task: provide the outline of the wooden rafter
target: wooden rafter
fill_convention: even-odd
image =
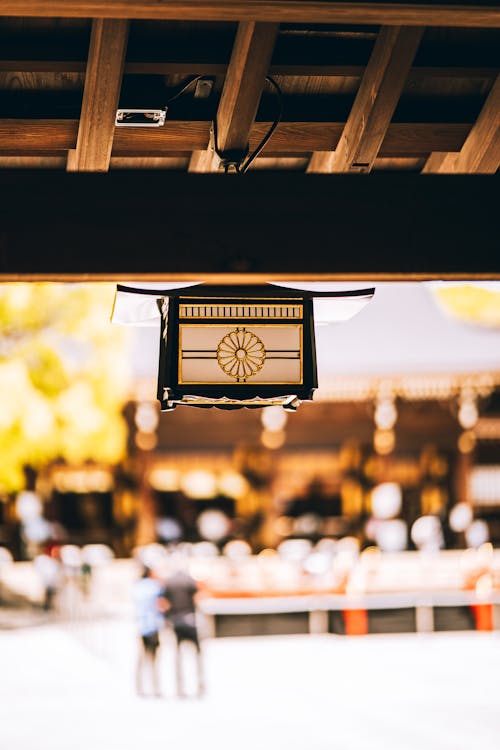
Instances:
[[[92,27],[81,114],[76,148],[68,153],[68,171],[108,171],[115,128],[115,117],[119,99],[128,33],[128,21],[121,19],[94,19]]]
[[[116,128],[113,141],[113,156],[147,157],[176,156],[195,150],[204,150],[208,148],[211,122],[207,121],[170,120],[164,128]],[[0,119],[0,156],[42,156],[59,155],[66,150],[75,148],[78,130],[78,120],[32,120]],[[455,123],[390,123],[379,153],[380,157],[427,157],[434,151],[460,151],[471,129],[471,124]],[[341,122],[292,122],[280,122],[263,156],[309,156],[313,151],[334,149],[346,125]],[[253,125],[250,135],[250,148],[254,147],[263,137],[272,123],[258,122]]]
[[[478,118],[459,153],[449,153],[445,154],[433,153],[429,158],[423,170],[424,173],[474,173],[495,174],[500,167],[500,75],[498,75]]]
[[[254,122],[273,51],[278,29],[278,24],[245,23],[239,23],[217,113],[217,146],[219,153],[230,152],[244,152],[247,148],[251,129]],[[189,171],[196,172],[209,172],[217,168],[217,156],[210,150],[206,152],[195,152],[190,162]]]
[[[457,157],[459,153],[449,152],[444,152],[436,151],[431,153],[426,162],[422,170],[421,169],[422,174],[427,173],[436,173],[444,169],[447,173],[449,170],[449,166]]]
[[[366,0],[362,2],[353,2],[349,0],[271,0],[50,0],[3,0],[0,4],[0,16],[76,17],[217,21],[246,21],[314,23],[360,23],[365,24],[485,27],[500,27],[500,9],[493,4],[479,4],[471,0],[468,4],[456,2],[423,2],[416,0],[405,2]]]
[[[318,173],[359,171],[364,172],[371,171],[394,113],[423,33],[423,29],[419,27],[394,27],[384,26],[380,31],[342,135],[334,152],[315,152],[306,171]]]

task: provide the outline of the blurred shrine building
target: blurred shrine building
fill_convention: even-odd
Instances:
[[[500,291],[491,282],[500,279],[498,225],[500,146],[500,11],[496,2],[348,2],[287,0],[159,2],[104,0],[3,0],[0,10],[0,185],[2,190],[1,281],[99,281],[257,283],[281,280],[340,289],[376,286],[374,301],[350,323],[316,329],[319,387],[314,400],[288,416],[278,409],[228,412],[182,408],[160,415],[155,393],[158,340],[149,330],[134,334],[134,381],[126,412],[129,454],[120,465],[52,465],[39,473],[36,489],[44,498],[45,518],[62,526],[65,540],[75,544],[107,543],[121,556],[148,542],[247,540],[256,553],[290,539],[357,538],[362,549],[376,544],[389,552],[419,546],[410,531],[420,517],[439,517],[445,547],[477,546],[464,537],[475,520],[476,541],[500,541]],[[17,546],[15,499],[0,503],[0,544]],[[450,512],[460,503],[470,508],[469,523],[450,522]],[[375,489],[388,485],[387,499],[374,509]]]

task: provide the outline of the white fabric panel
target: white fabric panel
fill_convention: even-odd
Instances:
[[[183,283],[156,283],[149,284],[145,283],[135,288],[149,289],[151,294],[142,294],[126,291],[116,291],[115,302],[111,321],[116,324],[127,325],[152,326],[159,323],[160,317],[157,306],[156,301],[161,295],[154,293],[161,290],[175,289],[186,286],[197,286],[196,281],[189,284]],[[350,291],[346,290],[346,297],[332,298],[314,298],[314,305],[315,322],[321,324],[349,320],[364,308],[373,296],[359,297],[348,296]],[[311,284],[303,284],[303,288],[315,286]],[[324,286],[317,291],[329,291]],[[331,284],[332,290],[338,285]]]
[[[372,299],[373,295],[369,296],[363,297],[322,298],[313,298],[314,319],[316,324],[324,324],[349,320],[362,311]]]
[[[115,298],[111,319],[112,324],[125,325],[148,326],[155,326],[159,327],[160,319],[160,312],[158,308],[157,301],[158,297],[121,291],[116,291]]]
[[[315,324],[324,324],[349,320],[356,315],[370,302],[374,295],[358,296],[352,296],[352,292],[361,289],[370,288],[374,286],[371,282],[318,282],[296,281],[292,282],[281,281],[270,284],[276,286],[303,291],[323,293],[328,292],[345,292],[345,297],[328,298],[314,297],[313,302]]]
[[[160,318],[157,301],[162,295],[158,292],[193,286],[197,286],[199,282],[146,282],[130,285],[131,291],[116,290],[111,322],[118,325],[159,326]],[[134,289],[148,290],[148,294],[134,293]]]

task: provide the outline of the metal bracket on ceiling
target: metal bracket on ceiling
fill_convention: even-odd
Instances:
[[[121,108],[116,111],[115,126],[120,127],[160,127],[164,125],[166,120],[167,108],[163,109],[145,109]]]

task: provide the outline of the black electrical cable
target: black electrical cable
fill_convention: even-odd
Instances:
[[[198,75],[194,76],[185,84],[169,99],[168,99],[166,103],[166,107],[167,107],[187,90],[191,87],[190,86],[200,80],[207,80],[207,76]]]
[[[235,164],[236,172],[241,174],[245,173],[253,162],[260,154],[267,144],[281,121],[283,112],[283,98],[281,89],[275,80],[271,77],[267,76],[265,81],[271,84],[277,94],[279,110],[271,126],[264,137],[253,152],[248,156],[243,156],[242,161]],[[215,116],[213,123],[213,130],[214,148],[215,152],[223,164],[225,173],[229,172],[229,164],[225,155],[218,150],[217,121]],[[166,104],[167,107],[187,90],[195,83],[200,80],[206,80],[207,76],[198,75],[193,77],[185,84],[180,88],[178,92],[169,99]]]
[[[283,112],[283,98],[281,89],[275,80],[269,76],[265,78],[273,87],[277,95],[278,99],[279,110],[273,123],[264,137],[256,148],[252,153],[237,169],[238,173],[242,174],[246,172],[251,164],[262,151],[269,141],[281,121]]]
[[[212,122],[212,138],[214,151],[219,159],[224,172],[224,173],[228,173],[231,166],[232,166],[238,171],[241,163],[248,154],[248,148],[245,152],[241,150],[229,152],[220,152],[218,148],[218,140],[217,115]]]

